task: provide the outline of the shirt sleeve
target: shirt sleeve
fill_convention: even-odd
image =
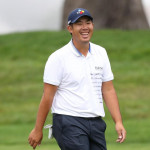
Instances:
[[[114,79],[114,76],[112,72],[110,62],[106,51],[104,48],[104,55],[103,59],[104,57],[104,62],[103,75],[102,81],[105,82],[109,81]]]
[[[44,83],[52,84],[53,85],[59,86],[59,83],[60,85],[62,79],[63,69],[60,57],[59,56],[55,51],[53,54],[51,54],[46,63],[44,73],[43,79]]]

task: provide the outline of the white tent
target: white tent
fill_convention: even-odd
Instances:
[[[0,0],[0,34],[15,32],[42,30],[60,30],[61,28],[63,10],[64,2],[66,0]],[[150,25],[150,0],[142,0],[146,15]]]

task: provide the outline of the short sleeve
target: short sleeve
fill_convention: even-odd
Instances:
[[[62,79],[63,69],[61,61],[61,59],[58,54],[59,53],[53,52],[55,53],[51,54],[46,63],[44,73],[43,79],[44,83],[46,83],[54,85],[59,86],[59,83],[60,85]]]
[[[105,82],[109,81],[114,79],[114,76],[112,72],[110,62],[106,51],[104,48],[104,55],[103,59],[104,57],[104,62],[103,75],[102,81]]]

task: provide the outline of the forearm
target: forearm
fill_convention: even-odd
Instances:
[[[112,90],[108,91],[105,93],[103,95],[104,100],[109,111],[115,123],[119,123],[118,122],[122,123],[122,119],[119,107],[118,99],[116,93],[114,89],[110,89]]]
[[[33,148],[34,150],[38,144],[39,146],[41,142],[43,137],[43,133],[42,130],[47,116],[52,104],[55,93],[57,89],[57,86],[52,85],[50,84],[44,83],[44,91],[39,107],[38,111],[37,116],[35,127],[31,132],[28,139],[29,143]]]
[[[119,122],[122,123],[122,119],[119,107],[119,104],[116,92],[115,91],[112,81],[107,81],[109,82],[104,82],[102,85],[102,90],[103,98],[110,113],[115,123]]]
[[[122,121],[121,112],[120,114],[119,104],[116,92],[115,91],[112,81],[107,81],[109,82],[104,82],[102,85],[102,91],[103,97],[107,107],[110,112],[113,119],[116,125],[115,125],[117,133],[118,133],[118,137],[117,142],[123,143],[122,142],[125,140],[126,136],[126,131],[123,125]]]
[[[39,110],[38,110],[36,122],[35,127],[36,130],[42,130],[47,116],[52,105],[53,99],[57,89],[57,87],[53,85],[47,84],[45,82],[44,87],[44,92],[39,106]]]
[[[40,103],[38,111],[37,116],[35,127],[36,130],[42,130],[47,116],[51,107],[51,103],[53,103],[51,101],[53,100],[47,100],[44,96],[43,94],[43,96]]]

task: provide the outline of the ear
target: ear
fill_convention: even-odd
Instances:
[[[72,35],[72,26],[70,25],[68,25],[67,28],[67,29]]]
[[[95,25],[92,21],[93,27],[95,26]]]

